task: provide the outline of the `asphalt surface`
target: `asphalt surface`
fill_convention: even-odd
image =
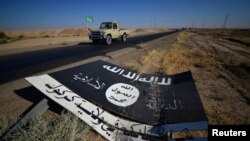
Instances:
[[[104,43],[99,43],[96,45],[89,43],[82,42],[77,45],[71,45],[71,46],[55,48],[37,51],[29,52],[18,54],[9,55],[0,57],[0,84],[1,84],[20,78],[36,73],[57,67],[68,64],[95,56],[100,55],[104,55],[109,52],[110,52],[124,48],[131,47],[137,47],[137,44],[145,42],[152,40],[171,34],[176,32],[164,32],[166,33],[161,33],[149,35],[128,38],[127,42],[123,43],[120,41],[115,41],[109,46],[102,44]]]

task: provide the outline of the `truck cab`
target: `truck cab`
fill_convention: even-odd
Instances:
[[[120,39],[124,42],[128,41],[127,40],[128,32],[128,30],[120,29],[119,23],[114,21],[109,21],[107,22],[102,22],[99,29],[95,31],[91,31],[89,37],[92,41],[94,43],[98,42],[99,40],[103,40],[107,45],[111,45],[113,39]]]

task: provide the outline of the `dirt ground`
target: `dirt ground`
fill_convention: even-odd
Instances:
[[[173,74],[189,70],[192,72],[195,82],[197,88],[203,104],[210,124],[250,124],[250,84],[250,50],[248,44],[248,39],[250,36],[244,32],[243,36],[240,31],[236,33],[243,37],[235,36],[235,31],[232,37],[231,30],[224,30],[223,29],[223,34],[217,34],[222,32],[217,30],[188,30],[167,36],[151,41],[137,45],[136,50],[106,60],[110,62],[142,73]],[[0,108],[0,117],[17,117],[28,107],[32,105],[34,101],[31,101],[24,99],[30,96],[22,95],[26,89],[25,88],[31,86],[23,79],[15,80],[15,81],[0,85],[1,92],[0,97],[0,101],[2,105]],[[104,139],[89,129],[88,129],[82,133],[87,140],[102,140]],[[195,136],[203,136],[205,133],[196,133]]]

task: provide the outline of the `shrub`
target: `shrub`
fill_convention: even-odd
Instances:
[[[19,35],[18,38],[21,39],[25,37],[23,35]]]
[[[4,32],[0,32],[0,39],[7,39],[8,38]]]

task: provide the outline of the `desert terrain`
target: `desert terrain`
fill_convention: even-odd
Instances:
[[[171,34],[151,40],[134,44],[128,47],[110,51],[103,54],[56,67],[35,73],[36,74],[43,74],[57,71],[76,66],[100,59],[134,70],[141,73],[162,74],[168,75],[182,72],[190,70],[195,80],[195,84],[197,88],[207,116],[209,124],[250,124],[250,74],[250,30],[228,29],[188,29],[183,31]],[[58,112],[58,110],[50,109],[49,111],[31,121],[28,125],[17,131],[8,139],[13,140],[36,140],[40,139],[49,140],[105,140],[84,123],[71,114],[66,111]],[[84,42],[89,43],[87,29],[58,29],[54,30],[15,31],[3,31],[7,37],[11,38],[18,37],[23,39],[0,44],[0,55],[4,56],[12,54],[41,50],[45,50],[49,48],[58,48],[62,47],[67,48],[67,45],[78,44]],[[43,98],[42,94],[38,93],[31,85],[22,78],[17,79],[0,84],[0,102],[2,105],[0,108],[0,136],[16,121],[22,113]],[[133,37],[141,36],[170,31],[169,29],[132,29],[130,35]],[[206,136],[206,132],[197,132],[199,133],[174,134],[175,137]]]
[[[90,42],[88,35],[90,31],[95,29],[79,28],[67,28],[65,29],[48,29],[26,30],[0,30],[0,32],[4,33],[7,38],[5,38],[1,37],[0,42],[2,42],[0,45],[0,56],[2,55],[6,55],[10,54],[23,52],[28,51],[40,50],[45,49],[56,47],[63,47],[66,45],[71,45],[76,44],[82,42]],[[149,28],[147,29],[130,29],[129,37],[139,36],[169,31],[169,29],[158,28],[156,29]]]

